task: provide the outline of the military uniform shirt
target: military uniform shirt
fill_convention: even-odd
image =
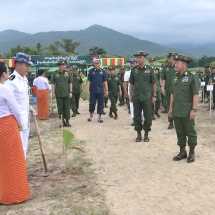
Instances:
[[[81,83],[82,85],[83,81],[80,75],[73,75],[72,73],[72,77],[73,81],[72,80],[73,88],[73,94],[80,94],[80,85]]]
[[[148,66],[145,65],[143,68],[139,68],[141,67],[137,65],[138,66],[136,66],[132,68],[129,83],[133,85],[134,85],[133,92],[133,98],[134,100],[145,101],[151,100],[152,96],[152,85],[156,83],[154,72],[152,68]]]
[[[173,117],[188,117],[190,116],[190,112],[192,108],[193,102],[193,96],[194,94],[198,94],[199,89],[198,86],[199,86],[198,81],[194,73],[190,72],[191,71],[186,70],[181,77],[179,73],[176,73],[173,82],[172,90],[173,96]]]
[[[214,82],[215,84],[215,73],[211,73],[210,77],[213,84]],[[215,102],[215,101],[214,100],[214,102]]]
[[[174,66],[172,66],[169,64],[164,66],[162,79],[165,80],[166,80],[165,86],[165,90],[169,92],[171,92],[172,82],[173,79],[176,72],[174,68]]]
[[[56,97],[68,97],[70,90],[70,83],[72,83],[72,78],[71,74],[67,71],[66,70],[62,72],[58,71],[53,74],[51,81],[52,84],[55,84],[55,91]]]
[[[101,69],[98,70],[94,68],[90,70],[89,69],[88,76],[88,81],[90,81],[90,92],[93,93],[103,93],[103,82],[107,81],[107,77],[105,71]]]
[[[109,93],[113,93],[114,96],[117,96],[118,94],[118,86],[121,85],[121,82],[119,77],[115,75],[114,76],[110,75],[108,75],[108,79],[107,80]]]
[[[160,91],[161,89],[160,88],[160,84],[161,74],[158,68],[153,68],[154,74],[155,74],[156,86],[156,91]]]

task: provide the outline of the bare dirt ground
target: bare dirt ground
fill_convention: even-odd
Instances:
[[[38,121],[51,175],[47,178],[41,177],[30,177],[29,181],[31,189],[31,198],[22,204],[9,206],[0,205],[0,214],[10,215],[15,214],[36,214],[53,215],[57,214],[86,215],[167,215],[171,214],[184,215],[193,214],[197,215],[203,214],[208,215],[215,214],[215,187],[214,183],[215,175],[215,145],[214,135],[215,125],[215,109],[209,117],[208,104],[199,103],[196,122],[196,126],[198,134],[198,146],[196,150],[196,162],[189,164],[184,160],[177,162],[172,161],[172,157],[178,153],[175,130],[168,130],[167,114],[162,114],[160,119],[153,121],[152,131],[150,133],[150,142],[134,143],[136,133],[130,125],[131,119],[127,112],[126,106],[118,107],[119,119],[115,120],[105,115],[103,124],[98,123],[96,113],[91,122],[87,122],[88,112],[88,101],[81,101],[80,106],[81,115],[71,119],[72,127],[68,129],[73,132],[76,138],[80,140],[79,146],[85,149],[85,153],[68,150],[69,165],[73,167],[68,171],[64,171],[64,157],[62,153],[62,134],[56,114],[47,121]],[[39,176],[43,171],[43,166],[34,125],[32,122],[31,137],[29,141],[29,151],[27,157],[28,170]]]

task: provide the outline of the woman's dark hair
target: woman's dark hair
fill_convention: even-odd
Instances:
[[[0,61],[0,77],[1,77],[3,73],[7,71],[7,68],[4,62]]]
[[[45,72],[45,70],[44,69],[40,69],[39,71],[38,69],[38,76],[40,76],[44,74]]]

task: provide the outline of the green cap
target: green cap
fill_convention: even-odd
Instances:
[[[174,60],[179,61],[177,60],[183,61],[187,63],[189,63],[193,62],[193,59],[187,56],[183,55],[180,55],[178,54],[174,56]]]
[[[176,53],[169,53],[165,56],[168,58],[173,56],[173,57],[178,54]]]
[[[148,61],[153,62],[157,60],[154,58],[150,58],[150,60]]]
[[[57,64],[58,66],[61,65],[66,65],[68,63],[64,60],[59,60]]]
[[[136,56],[144,56],[145,57],[149,55],[149,53],[143,51],[139,51],[135,54],[133,55]]]
[[[110,67],[109,65],[108,70],[115,70],[115,67],[111,66]]]

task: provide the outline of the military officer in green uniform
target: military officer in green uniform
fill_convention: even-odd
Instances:
[[[166,109],[165,108],[164,112],[167,113],[169,109],[170,101],[171,89],[174,76],[176,72],[174,67],[175,65],[174,56],[177,54],[175,53],[168,53],[167,58],[168,64],[164,66],[162,79],[161,92],[166,96],[166,100],[167,104]],[[173,118],[169,117],[168,117],[169,124],[168,129],[173,129],[174,127],[173,122]]]
[[[71,67],[72,75],[72,79],[73,91],[72,89],[73,95],[71,101],[72,112],[73,111],[72,117],[75,117],[77,113],[79,115],[80,113],[78,112],[79,106],[79,101],[81,93],[82,90],[82,94],[84,92],[82,84],[83,82],[81,77],[77,72],[77,68],[78,70],[77,65],[76,67],[75,65]]]
[[[152,116],[151,111],[152,113],[151,103],[155,103],[156,101],[156,82],[154,73],[153,69],[145,64],[146,58],[149,54],[143,51],[139,51],[133,56],[136,56],[138,65],[132,68],[129,82],[130,84],[130,101],[133,102],[134,110],[134,122],[135,128],[133,128],[137,131],[137,135],[136,142],[140,142],[142,140],[142,136],[141,133],[142,129],[145,130],[144,138],[144,142],[148,142],[149,141],[148,132],[151,131],[152,120]],[[141,118],[141,113],[143,109],[144,115],[144,122],[142,125]]]
[[[207,86],[209,83],[210,73],[210,69],[209,71],[210,66],[209,65],[205,65],[204,68],[204,75],[201,80],[203,82],[205,82],[204,91],[202,89],[202,100],[199,102],[207,102],[206,103],[209,101],[209,91],[207,91]],[[208,99],[205,101],[204,101],[203,101],[203,97],[204,97],[204,99],[205,100],[206,97]],[[204,94],[204,96],[203,96],[203,92]]]
[[[152,119],[155,120],[154,114],[155,115],[158,117],[160,117],[160,115],[158,111],[159,111],[161,102],[161,91],[160,87],[161,83],[161,76],[159,68],[155,67],[156,61],[154,58],[150,58],[150,62],[149,60],[150,65],[152,68],[154,72],[156,80],[156,100],[155,105],[153,102],[152,105]]]
[[[213,85],[213,103],[214,105],[212,109],[215,110],[215,66],[212,66],[211,68],[212,72],[210,76],[209,83],[211,85]]]
[[[172,158],[174,161],[178,161],[182,159],[186,159],[187,158],[187,162],[190,163],[195,161],[195,155],[194,150],[197,144],[197,134],[195,128],[195,120],[197,108],[198,100],[199,85],[198,80],[195,73],[193,73],[187,70],[187,65],[192,62],[192,58],[182,55],[175,55],[174,58],[176,61],[175,68],[177,72],[174,77],[173,82],[171,97],[170,106],[168,114],[171,118],[173,116],[174,120],[177,137],[178,142],[177,143],[180,148],[179,154]],[[189,156],[187,157],[187,153],[185,147],[186,147],[187,137],[188,139],[188,145],[190,149],[189,152]]]
[[[52,98],[57,100],[57,105],[59,118],[63,117],[62,118],[63,122],[63,126],[71,127],[70,123],[69,125],[70,113],[70,98],[72,98],[72,77],[69,71],[66,70],[66,61],[62,60],[61,59],[58,63],[59,70],[54,73],[51,80],[52,92]]]
[[[119,95],[119,103],[120,101],[119,106],[120,106],[124,105],[125,101],[125,97],[123,85],[124,80],[125,68],[123,65],[120,69],[120,72],[118,74],[119,80],[120,78],[122,93],[120,97]]]
[[[118,119],[117,109],[116,104],[117,102],[118,92],[120,92],[120,97],[122,94],[121,83],[120,79],[115,73],[115,67],[109,66],[108,68],[110,72],[108,73],[110,73],[107,78],[108,90],[108,92],[111,104],[110,109],[109,115],[111,118]],[[114,117],[113,115],[114,112]]]

